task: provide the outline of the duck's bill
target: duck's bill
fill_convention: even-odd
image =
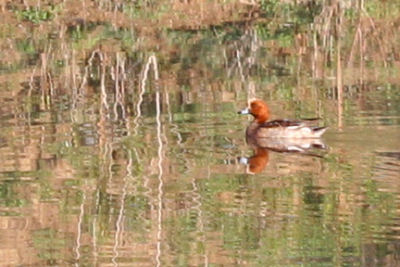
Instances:
[[[240,111],[238,111],[238,114],[247,115],[245,114],[250,114],[250,112],[249,108],[245,108],[247,109],[244,109]]]
[[[247,165],[249,164],[249,159],[246,157],[238,157],[238,161],[240,164]]]

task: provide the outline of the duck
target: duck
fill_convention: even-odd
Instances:
[[[270,116],[270,112],[267,104],[262,99],[255,99],[250,101],[250,103],[248,107],[238,112],[240,114],[250,114],[255,118],[246,129],[246,140],[256,140],[256,143],[260,143],[260,140],[266,138],[270,139],[274,138],[293,139],[314,139],[319,138],[324,134],[328,127],[321,127],[312,125],[318,118],[299,120],[291,120],[285,119],[269,120]]]

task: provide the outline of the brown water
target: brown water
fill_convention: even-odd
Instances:
[[[3,26],[2,44],[18,44],[17,57],[4,52],[0,67],[0,266],[400,266],[400,87],[398,61],[374,57],[354,60],[356,66],[350,66],[345,59],[353,58],[352,42],[344,38],[342,52],[332,49],[344,59],[320,62],[319,51],[298,43],[286,43],[282,35],[263,39],[259,24],[245,26],[225,24],[210,31],[182,29],[188,22],[177,20],[175,26],[153,36],[150,27],[138,32],[124,25],[115,30],[103,25],[90,24],[81,32],[71,26],[59,25],[67,37],[39,39],[39,31],[47,31],[47,24],[25,26],[33,31],[27,40],[8,39]],[[246,144],[244,132],[251,119],[237,115],[237,111],[247,105],[247,99],[255,96],[267,100],[274,118],[290,118],[321,117],[321,124],[329,127],[318,148],[293,153],[254,149]],[[396,33],[391,43],[386,41],[382,49],[399,44]],[[374,49],[374,37],[365,36],[371,45],[363,50]],[[205,17],[203,24],[215,24],[212,17]],[[246,160],[253,159],[251,167],[240,162]],[[88,47],[98,40],[99,46]]]

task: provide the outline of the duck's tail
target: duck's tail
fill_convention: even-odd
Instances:
[[[318,138],[324,134],[324,133],[327,129],[327,127],[314,127],[316,128],[312,128],[313,135],[317,138]]]

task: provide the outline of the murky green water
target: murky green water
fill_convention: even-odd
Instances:
[[[40,26],[34,24],[28,39],[7,41],[18,45],[21,56],[12,63],[0,60],[0,266],[399,266],[400,261],[400,84],[397,59],[358,58],[351,38],[343,38],[342,61],[319,59],[329,55],[312,45],[312,32],[283,26],[270,36],[262,21],[251,25],[224,24],[211,30],[169,29],[149,38],[145,30],[138,33],[128,27],[115,29],[107,25],[88,24],[81,30],[69,25],[58,38],[39,37]],[[320,124],[330,127],[317,148],[293,153],[250,147],[245,140],[245,130],[251,119],[236,114],[254,95],[269,103],[273,119],[321,117]],[[310,38],[305,45],[299,44],[303,32]],[[374,49],[375,37],[364,36],[373,45],[362,50]],[[339,53],[335,47],[323,48],[335,55]],[[6,44],[7,34],[4,30],[1,43]],[[345,59],[351,59],[356,66],[351,66]],[[393,47],[400,42],[393,38]]]

